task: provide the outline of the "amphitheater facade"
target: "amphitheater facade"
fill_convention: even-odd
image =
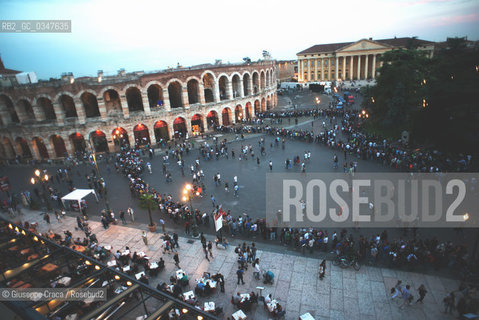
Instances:
[[[119,70],[118,75],[105,77],[100,71],[97,77],[74,78],[68,74],[59,79],[0,89],[0,157],[7,159],[21,158],[46,159],[62,158],[69,154],[94,149],[98,152],[116,152],[123,144],[140,145],[161,143],[172,139],[196,135],[211,130],[213,125],[229,126],[246,119],[253,118],[255,114],[275,107],[277,103],[276,88],[276,68],[274,62],[264,61],[259,63],[207,65],[150,73],[138,72],[129,74]]]

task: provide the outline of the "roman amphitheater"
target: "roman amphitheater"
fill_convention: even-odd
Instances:
[[[0,157],[7,159],[48,159],[61,158],[67,155],[89,150],[90,146],[98,152],[114,152],[127,143],[132,146],[162,143],[171,139],[189,137],[208,131],[214,125],[230,126],[245,119],[253,118],[256,113],[275,107],[277,102],[276,89],[276,73],[274,61],[263,61],[259,63],[206,65],[151,73],[140,72],[126,73],[121,69],[116,76],[104,76],[100,71],[97,77],[75,78],[71,75],[27,85],[19,85],[0,89]]]

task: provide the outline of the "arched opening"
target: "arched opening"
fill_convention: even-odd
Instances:
[[[157,143],[162,143],[169,140],[169,132],[167,123],[164,121],[157,121],[154,125],[154,130],[155,138]]]
[[[119,94],[116,90],[112,89],[111,89],[104,91],[103,97],[105,105],[106,110],[108,115],[116,114],[122,112],[121,102]]]
[[[251,77],[250,76],[248,73],[245,73],[243,76],[243,82],[244,96],[248,96],[251,95],[252,90],[251,92],[250,81]]]
[[[38,153],[41,159],[48,159],[49,157],[49,155],[46,147],[42,139],[38,137],[34,137],[33,139],[34,147],[35,148],[38,150]]]
[[[127,89],[125,94],[126,96],[128,107],[130,112],[140,111],[144,110],[142,97],[141,94],[140,90],[136,87],[131,87]]]
[[[98,105],[98,102],[96,96],[89,92],[85,92],[81,95],[81,99],[85,112],[85,116],[88,118],[96,117],[100,116]]]
[[[56,120],[56,116],[53,105],[50,99],[43,97],[42,97],[37,100],[37,105],[41,110],[45,116],[45,120],[49,121],[53,121]]]
[[[235,108],[235,122],[238,122],[242,121],[244,114],[243,115],[243,110],[241,105],[237,105]]]
[[[32,105],[27,101],[22,99],[18,102],[19,112],[23,114],[23,122],[33,122],[36,120]]]
[[[77,132],[70,135],[70,139],[75,153],[80,153],[85,152],[86,148],[86,144],[83,135]]]
[[[238,76],[237,74],[232,77],[232,84],[233,94],[233,98],[236,98],[241,96],[241,81],[239,75]]]
[[[144,124],[140,123],[134,127],[134,133],[135,143],[136,147],[144,146],[145,145],[150,144],[150,138],[148,129]]]
[[[264,89],[266,86],[265,75],[264,71],[261,71],[260,78],[260,90],[264,90]]]
[[[15,158],[16,154],[16,153],[10,140],[10,139],[5,137],[3,140],[3,142],[5,149],[6,156],[10,158]]]
[[[147,93],[150,109],[154,109],[163,106],[164,103],[163,92],[162,88],[158,85],[157,84],[153,84],[148,87],[147,92]]]
[[[188,100],[189,104],[196,104],[200,102],[199,99],[199,84],[197,80],[196,79],[192,79],[187,82]]]
[[[270,70],[266,71],[266,87],[267,87],[271,86],[270,79],[270,71],[268,71]]]
[[[228,98],[228,88],[227,90],[228,82],[228,78],[225,76],[221,76],[219,79],[219,86],[220,100],[227,100]]]
[[[118,127],[112,131],[112,135],[115,146],[122,148],[124,147],[128,147],[130,143],[129,142],[129,138],[127,132],[124,128],[120,127]]]
[[[257,94],[259,91],[260,86],[259,81],[259,77],[257,72],[254,72],[253,75],[253,94]]]
[[[208,113],[207,118],[207,128],[210,128],[214,126],[218,126],[219,124],[218,118],[218,114],[216,111],[212,110]]]
[[[65,114],[65,118],[76,118],[78,117],[74,101],[72,97],[68,95],[61,95],[59,99],[59,102]]]
[[[30,148],[26,139],[19,137],[14,141],[16,142],[18,154],[23,158],[27,159],[31,159],[32,158],[32,154]]]
[[[254,104],[254,108],[255,114],[257,114],[261,112],[260,108],[260,104],[259,100],[255,100]]]
[[[267,99],[267,110],[270,110],[271,108],[271,99],[270,95]]]
[[[93,147],[96,152],[109,152],[108,145],[105,133],[100,130],[96,130],[96,131],[90,133],[90,136],[92,141]]]
[[[222,111],[222,121],[224,126],[228,126],[231,125],[231,109],[229,108],[224,108]]]
[[[266,101],[264,97],[261,102],[261,110],[262,112],[266,111]]]
[[[210,73],[206,73],[203,77],[204,94],[206,103],[210,103],[215,101],[214,94],[215,79],[214,78]]]
[[[170,83],[168,87],[169,99],[171,108],[179,108],[183,107],[182,96],[182,87],[180,83],[176,81],[175,81],[171,83]]]
[[[199,114],[194,114],[191,120],[191,125],[192,135],[195,136],[200,134],[204,132],[203,116]]]
[[[50,138],[54,148],[55,154],[57,158],[61,157],[65,157],[67,156],[67,152],[66,147],[64,141],[62,137],[58,135],[52,135]]]
[[[248,121],[249,120],[252,118],[252,109],[251,104],[252,103],[248,102],[245,107],[245,117]]]
[[[173,125],[174,134],[176,139],[185,137],[187,132],[186,123],[185,119],[181,117],[179,117],[174,120]]]
[[[0,95],[0,111],[7,111],[8,115],[9,115],[9,119],[2,119],[5,123],[5,124],[9,122],[18,123],[20,122],[16,111],[14,105],[12,101],[8,96],[4,95]]]

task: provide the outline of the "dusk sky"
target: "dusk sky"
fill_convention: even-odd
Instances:
[[[0,0],[0,19],[55,19],[72,21],[72,33],[40,34],[0,33],[0,54],[7,68],[25,71],[35,71],[40,78],[58,77],[64,72],[73,72],[76,77],[96,75],[97,70],[102,70],[107,74],[115,74],[120,67],[130,71],[150,71],[174,67],[179,63],[184,66],[206,63],[214,63],[215,59],[222,59],[224,63],[242,61],[242,57],[250,57],[253,61],[259,59],[263,50],[269,51],[275,59],[296,59],[296,53],[315,44],[353,41],[371,37],[375,39],[416,36],[421,39],[435,41],[444,41],[446,37],[465,36],[471,40],[479,40],[479,0],[402,0],[398,1],[376,0],[327,2],[315,0],[286,1],[258,0],[227,1],[223,0],[206,0],[202,1],[184,0],[165,1],[157,0],[116,1],[98,0],[71,1],[67,0],[50,1],[36,0]]]

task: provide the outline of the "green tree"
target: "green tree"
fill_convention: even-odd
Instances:
[[[152,210],[153,210],[157,207],[157,203],[153,195],[145,193],[140,196],[140,208],[147,210],[148,210],[149,218],[149,222],[150,220],[149,226],[153,226],[155,225],[153,221],[152,214]]]

